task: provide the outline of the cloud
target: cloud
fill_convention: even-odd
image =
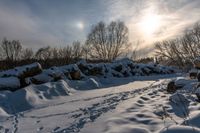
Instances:
[[[25,7],[21,6],[20,11],[16,9],[12,9],[2,5],[1,3],[0,10],[0,39],[4,38],[2,37],[6,37],[9,39],[17,39],[21,41],[26,47],[38,48],[39,47],[57,42],[58,42],[58,38],[53,36],[51,34],[41,30],[41,20],[32,14]],[[22,11],[23,9],[23,13]]]
[[[112,17],[112,18],[116,19],[120,19],[124,20],[129,28],[130,35],[130,39],[133,43],[138,41],[139,40],[142,42],[140,46],[141,49],[146,48],[151,49],[152,51],[153,43],[156,41],[172,38],[179,36],[183,34],[185,29],[190,27],[200,19],[200,10],[199,5],[200,7],[200,1],[198,0],[176,0],[178,1],[170,0],[155,0],[147,1],[141,0],[139,3],[137,0],[133,1],[129,1],[128,0],[124,1],[119,1],[119,3],[117,3],[113,4],[111,9],[113,9],[117,10],[117,12],[111,11]],[[149,36],[146,36],[139,25],[137,24],[141,23],[142,17],[146,15],[147,14],[155,14],[161,18],[161,25],[160,23],[159,28],[153,35]]]
[[[130,39],[133,43],[138,41],[142,42],[141,47],[151,49],[153,47],[152,43],[163,39],[172,38],[182,34],[184,29],[189,27],[199,20],[200,12],[200,0],[148,0],[98,0],[67,0],[61,0],[57,1],[53,0],[35,0],[31,1],[23,0],[16,1],[12,0],[0,0],[0,39],[6,37],[9,39],[18,39],[27,47],[31,47],[36,49],[42,46],[50,45],[59,47],[64,46],[70,43],[74,40],[79,40],[84,41],[92,25],[93,25],[100,21],[104,21],[107,23],[114,20],[121,20],[125,22],[129,29],[130,35]],[[138,25],[144,15],[149,13],[150,11],[160,17],[162,22],[159,28],[152,36],[148,37],[143,34],[140,27]],[[84,23],[84,29],[77,28],[77,23]]]
[[[38,14],[35,7],[31,7],[25,2],[21,1],[20,0],[18,4],[10,3],[6,3],[5,1],[1,1],[0,4],[0,37],[1,41],[5,36],[9,39],[15,39],[20,40],[25,47],[30,47],[34,49],[38,49],[40,47],[47,46],[47,45],[59,47],[64,47],[62,46],[69,45],[74,40],[83,40],[84,36],[85,36],[84,32],[80,33],[80,29],[76,28],[74,23],[77,23],[77,21],[70,19],[64,17],[66,15],[61,13],[59,17],[59,15],[60,11],[56,11],[50,15],[51,14],[43,13],[45,14],[40,13]],[[46,9],[40,9],[38,10],[42,10],[41,12]],[[30,9],[33,8],[35,9]]]

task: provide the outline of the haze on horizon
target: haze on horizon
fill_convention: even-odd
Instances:
[[[120,20],[125,22],[129,29],[130,40],[134,45],[137,40],[141,42],[140,48],[151,48],[153,42],[168,38],[172,38],[181,34],[186,29],[198,21],[200,13],[200,0],[126,0],[62,0],[16,0],[0,0],[0,37],[1,41],[5,36],[9,39],[15,39],[20,40],[25,47],[36,49],[40,47],[49,45],[55,47],[61,47],[71,43],[75,40],[84,41],[87,35],[90,30],[91,26],[101,21],[108,23],[112,21]]]

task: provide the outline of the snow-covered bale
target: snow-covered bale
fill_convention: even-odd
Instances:
[[[82,63],[79,63],[78,67],[79,66],[81,70],[83,70],[86,75],[90,75],[89,72],[95,70],[96,73],[94,75],[100,76],[98,75],[104,75],[104,77],[107,77],[107,75],[115,77],[119,77],[138,76],[145,76],[157,74],[170,74],[176,72],[174,71],[176,70],[171,67],[167,67],[151,63],[152,64],[146,64],[136,63],[129,59],[125,58],[126,59],[122,59],[114,61],[111,63],[107,63],[101,64],[103,63],[95,64],[87,64],[86,62]],[[97,73],[99,74],[96,74]]]
[[[111,63],[103,63],[93,64],[87,63],[83,60],[77,63],[78,64],[73,64],[57,67],[52,67],[48,69],[42,69],[40,64],[39,63],[35,63],[28,65],[17,67],[14,69],[9,70],[1,72],[0,73],[0,78],[15,77],[19,79],[20,83],[20,88],[26,87],[27,86],[33,83],[34,84],[39,84],[56,81],[61,79],[80,80],[86,77],[90,79],[90,76],[95,77],[119,77],[140,76],[145,76],[157,74],[169,74],[174,72],[173,68],[167,67],[166,67],[154,64],[142,64],[136,63],[129,59],[125,58],[125,59],[116,60]]]
[[[4,78],[0,78],[0,91],[5,90],[9,90],[14,91],[20,88],[20,80],[16,77],[6,77]]]
[[[68,65],[59,67],[60,71],[62,71],[65,75],[66,76],[70,79],[75,80],[79,80],[83,78],[84,76],[84,75],[81,71],[77,65],[78,64],[72,64]]]
[[[82,72],[80,70],[76,64],[70,64],[72,65],[68,65],[59,67],[52,67],[48,69],[43,70],[43,72],[30,78],[31,83],[38,84],[40,84],[50,82],[56,81],[61,79],[65,79],[80,80],[83,76]]]
[[[50,82],[56,81],[61,79],[65,79],[65,76],[63,72],[57,67],[51,67],[51,68],[43,70],[43,72],[30,78],[30,82],[36,84],[40,84]]]
[[[42,68],[40,64],[38,63],[33,63],[33,64],[21,66],[22,67],[17,67],[14,69],[12,69],[5,71],[0,72],[0,77],[9,77],[13,76],[17,77],[22,78],[30,77],[38,74],[42,72]]]
[[[93,76],[100,76],[104,75],[104,64],[95,64],[91,65],[92,64],[88,65],[88,69],[87,72],[88,70],[87,74]]]
[[[122,73],[124,77],[132,76],[133,74],[131,70],[134,66],[135,65],[133,61],[127,58],[123,58],[123,59],[113,61],[111,67],[113,69],[116,71],[121,73],[121,75]]]
[[[119,63],[113,63],[111,66],[111,68],[117,72],[121,73],[124,77],[127,77],[132,75],[131,73],[131,69],[130,68],[127,64],[123,63],[125,64]]]
[[[19,67],[17,67],[14,69],[12,69],[5,71],[0,72],[0,77],[4,78],[7,77],[17,77],[20,81],[20,86],[21,88],[26,86],[29,84],[26,82],[26,78],[31,77],[38,74],[42,72],[42,68],[40,64],[38,63],[34,63],[32,64]]]
[[[88,63],[87,64],[85,60],[81,60],[81,61],[77,63],[77,65],[81,71],[83,73],[88,76],[101,76],[105,75],[105,67],[106,63],[92,64]]]

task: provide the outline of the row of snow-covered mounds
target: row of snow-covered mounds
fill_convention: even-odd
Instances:
[[[127,59],[121,59],[123,60],[118,60],[111,63],[106,63],[90,64],[83,60],[77,63],[78,64],[73,64],[62,66],[56,67],[52,67],[48,69],[42,69],[41,65],[38,63],[32,63],[34,64],[18,67],[14,69],[9,70],[0,72],[0,90],[9,90],[14,91],[20,88],[27,86],[31,84],[39,84],[61,80],[59,79],[79,80],[90,77],[91,76],[108,78],[106,77],[119,77],[140,76],[145,76],[159,74],[170,74],[175,72],[174,68],[159,65],[155,64],[143,64],[135,63],[131,60]]]
[[[170,67],[163,66],[155,64],[143,64],[135,63],[131,60],[124,58],[126,59],[117,60],[111,63],[106,63],[92,64],[88,64],[84,61],[81,61],[77,63],[78,66],[81,71],[86,75],[98,76],[111,77],[119,77],[138,76],[146,76],[154,74],[167,74],[174,73],[174,69]]]

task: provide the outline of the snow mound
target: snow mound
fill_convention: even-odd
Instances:
[[[4,110],[4,109],[0,107],[0,119],[2,117],[9,116]]]
[[[175,93],[174,94],[170,96],[170,101],[172,101],[174,103],[181,103],[179,102],[188,103],[189,102],[185,95],[177,92]]]
[[[182,87],[196,81],[196,80],[187,79],[184,77],[178,77],[175,81],[175,85],[177,86],[181,86]]]
[[[200,131],[200,129],[192,127],[186,126],[181,126],[175,125],[177,126],[171,126],[167,128],[166,128],[162,131],[159,133],[199,133]]]
[[[185,77],[178,77],[176,78],[171,80],[168,84],[168,88],[169,90],[174,88],[174,92],[176,91],[182,93],[193,93],[195,92],[197,87],[199,83],[197,79],[189,79]]]
[[[194,111],[191,115],[190,113],[190,118],[188,118],[186,122],[190,125],[188,126],[192,126],[195,127],[200,128],[200,123],[199,125],[200,119],[200,112],[198,111]],[[184,123],[183,122],[183,124],[184,124]]]
[[[98,80],[96,79],[98,78],[91,78],[87,79],[83,81],[84,80],[76,81],[70,81],[69,83],[71,87],[72,85],[72,88],[74,88],[78,90],[88,90],[100,88],[102,86]]]
[[[0,97],[1,103],[0,101],[0,106],[2,107],[4,111],[10,114],[23,111],[28,110],[35,107],[36,106],[48,101],[54,98],[58,98],[62,96],[65,96],[70,95],[71,88],[68,85],[64,80],[61,80],[57,82],[51,82],[39,85],[31,85],[23,89],[18,90],[12,93],[6,92],[8,93],[1,93]],[[10,112],[10,110],[13,110],[13,108],[15,112]]]
[[[32,85],[24,89],[28,91],[26,92],[30,92],[37,95],[40,99],[49,100],[55,98],[53,97],[63,96],[70,95],[70,88],[67,83],[63,80],[61,80],[57,82],[51,82],[40,85]]]

